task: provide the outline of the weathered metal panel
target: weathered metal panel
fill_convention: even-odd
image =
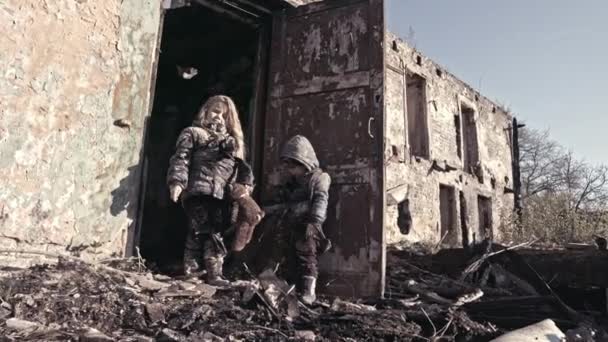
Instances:
[[[384,270],[383,212],[384,208],[382,151],[383,147],[383,75],[384,61],[382,48],[384,37],[383,2],[379,0],[318,2],[283,12],[274,22],[269,83],[270,97],[266,124],[262,188],[262,201],[266,200],[272,186],[276,185],[279,174],[278,166],[281,145],[294,134],[302,134],[308,137],[314,145],[322,165],[332,176],[329,216],[325,229],[336,247],[321,257],[321,289],[334,294],[358,296],[382,295]]]

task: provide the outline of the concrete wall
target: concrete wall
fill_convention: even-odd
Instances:
[[[387,68],[386,83],[386,131],[387,189],[396,196],[398,201],[408,197],[413,221],[410,233],[404,236],[397,227],[397,206],[389,204],[386,216],[387,227],[386,236],[388,243],[403,241],[417,241],[438,242],[440,238],[439,184],[452,185],[456,190],[456,218],[460,222],[460,211],[458,201],[458,191],[463,191],[467,203],[466,218],[469,229],[469,241],[473,240],[473,233],[479,239],[477,198],[478,194],[492,198],[494,231],[496,235],[501,208],[512,208],[513,195],[503,193],[505,186],[512,187],[510,142],[509,131],[505,131],[511,121],[511,116],[498,106],[449,73],[443,68],[419,53],[392,34],[387,34],[386,49]],[[423,76],[427,84],[427,108],[430,142],[430,160],[416,159],[409,155],[407,146],[406,107],[404,100],[404,69]],[[475,177],[463,171],[463,160],[457,156],[456,132],[454,118],[460,111],[458,103],[462,100],[477,108],[478,118],[476,123],[478,132],[479,154],[483,171],[484,184],[480,184]],[[443,168],[444,161],[458,169],[450,172],[430,171],[433,159]],[[463,240],[459,238],[451,244],[458,245]],[[399,151],[399,157],[393,156],[395,150]],[[495,179],[495,187],[491,183],[491,178]],[[461,229],[459,222],[456,229]],[[440,69],[441,77],[436,71]],[[421,62],[418,66],[418,56]]]
[[[24,247],[48,250],[85,249],[88,254],[119,255],[125,250],[136,211],[139,179],[139,161],[145,117],[148,113],[149,93],[159,27],[160,2],[152,0],[5,0],[0,3],[0,61],[1,69],[0,84],[0,245],[4,247]],[[117,119],[123,124],[114,125]]]

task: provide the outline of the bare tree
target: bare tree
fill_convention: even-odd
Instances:
[[[560,171],[560,165],[564,163],[564,152],[561,146],[555,141],[550,139],[548,131],[540,131],[532,129],[523,129],[520,133],[520,163],[522,186],[522,196],[524,200],[529,197],[548,191],[555,191],[563,186],[563,182],[562,175]]]
[[[593,210],[604,209],[608,198],[608,167],[604,165],[593,166],[589,165],[584,165],[582,172],[581,182],[579,187],[575,193],[575,201],[573,209],[578,212],[582,209]]]
[[[565,149],[549,136],[549,132],[530,129],[523,129],[520,134],[520,163],[522,187],[522,197],[524,201],[524,220],[516,231],[523,236],[535,235],[549,241],[561,242],[579,240],[587,240],[594,234],[608,231],[608,166],[592,164],[577,158],[574,153]]]

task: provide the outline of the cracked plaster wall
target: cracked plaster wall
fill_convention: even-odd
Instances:
[[[386,45],[386,145],[385,158],[387,167],[386,180],[386,190],[409,187],[408,196],[412,218],[412,228],[408,235],[402,234],[397,225],[397,205],[388,205],[386,215],[386,238],[388,243],[425,241],[435,243],[440,240],[439,184],[446,184],[455,188],[457,231],[458,238],[451,243],[456,246],[461,245],[459,191],[463,191],[467,203],[466,218],[469,231],[469,241],[473,241],[474,233],[478,242],[480,236],[478,220],[477,195],[483,195],[492,198],[493,225],[495,237],[501,237],[497,229],[501,211],[512,209],[513,195],[504,193],[505,186],[512,187],[512,170],[509,132],[504,129],[510,126],[512,117],[499,106],[481,95],[466,84],[392,34],[387,34]],[[425,77],[427,85],[427,110],[430,141],[430,160],[417,160],[409,155],[407,144],[403,85],[403,68]],[[459,97],[465,98],[477,108],[479,114],[477,122],[479,152],[485,182],[481,185],[477,179],[463,171],[463,161],[457,155],[454,115],[459,113]],[[458,170],[449,172],[429,171],[433,159],[442,164],[445,159]],[[399,152],[401,160],[391,159],[394,145]],[[495,188],[490,184],[493,177],[496,181]],[[421,58],[421,64],[417,64],[417,57]],[[437,69],[441,70],[441,77],[437,73]]]
[[[3,67],[0,72],[0,245],[5,247],[59,250],[86,248],[87,255],[123,255],[135,214],[139,179],[139,161],[145,117],[148,112],[150,81],[159,28],[160,3],[152,0],[5,0],[0,2],[0,63]],[[120,128],[112,123],[119,119],[130,126]]]

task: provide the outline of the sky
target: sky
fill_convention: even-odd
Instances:
[[[413,45],[420,51],[475,88],[482,94],[510,108],[517,118],[529,127],[549,130],[552,137],[581,158],[592,163],[608,163],[608,1],[602,0],[526,0],[495,1],[481,0],[385,0],[388,29]]]

